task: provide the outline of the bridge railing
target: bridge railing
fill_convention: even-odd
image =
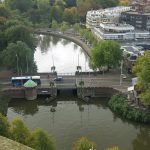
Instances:
[[[69,73],[57,73],[57,76],[75,76],[75,73],[73,72]]]

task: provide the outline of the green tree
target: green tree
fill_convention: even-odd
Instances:
[[[67,27],[69,27],[67,22],[62,22],[61,27],[61,31],[64,32],[69,28]]]
[[[73,24],[77,22],[79,22],[78,14],[77,9],[76,7],[71,7],[73,8],[65,8],[63,16],[64,21],[69,22],[67,23]]]
[[[29,9],[33,7],[33,0],[5,0],[7,5],[12,9],[17,9],[21,12],[25,12],[29,10]]]
[[[53,142],[52,137],[49,136],[46,132],[41,129],[36,129],[33,133],[31,137],[32,141],[33,142],[29,144],[31,144],[31,147],[35,148],[37,150],[55,150],[55,147]]]
[[[27,44],[21,41],[17,41],[17,43],[9,43],[8,47],[3,51],[1,55],[2,57],[3,66],[9,69],[16,71],[18,71],[18,68],[20,72],[25,72],[27,71],[27,67],[29,67],[29,72],[35,72],[36,69],[35,64],[33,58],[34,58],[33,55],[33,51],[26,45]],[[27,62],[28,64],[30,66],[27,66]]]
[[[54,29],[60,28],[59,27],[59,25],[56,20],[52,20],[52,25],[50,26]]]
[[[14,43],[18,41],[20,41],[25,42],[34,52],[35,44],[36,44],[35,41],[34,37],[31,35],[31,32],[29,28],[23,25],[17,25],[13,26],[7,29],[6,32],[7,41],[10,43],[12,42]]]
[[[10,12],[6,7],[5,5],[1,4],[0,5],[0,14],[1,18],[2,16],[6,18],[8,18],[10,16]]]
[[[75,146],[73,150],[89,150],[93,148],[93,150],[95,149],[95,143],[94,143],[90,141],[85,137],[81,137],[75,144]]]
[[[53,6],[51,12],[52,19],[55,20],[60,23],[61,22],[62,22],[63,15],[63,11],[61,7],[62,6],[55,5],[57,6]]]
[[[140,99],[145,105],[149,105],[150,103],[150,75],[149,77],[150,71],[150,51],[146,51],[144,56],[139,57],[136,62],[135,66],[133,68],[133,73],[138,77],[137,88],[142,91],[142,94],[140,94]]]
[[[7,118],[0,113],[0,135],[3,136],[8,137],[9,135],[9,126],[10,126],[8,121]]]
[[[79,23],[75,23],[73,27],[75,32],[79,33],[80,29],[81,28]]]
[[[103,67],[107,67],[108,69],[110,68],[114,68],[118,66],[119,66],[120,62],[122,59],[122,49],[121,51],[120,46],[117,42],[113,41],[100,41],[100,42],[96,44],[96,45],[92,50],[92,59],[94,67],[101,69],[99,68]]]
[[[17,118],[14,120],[13,121],[11,125],[10,134],[11,132],[11,138],[16,141],[20,143],[25,144],[27,145],[28,143],[28,141],[30,137],[30,132],[28,128],[27,128],[22,120],[18,118]]]

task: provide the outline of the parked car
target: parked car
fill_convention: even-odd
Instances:
[[[63,81],[64,80],[63,77],[59,76],[55,78],[54,77],[54,81]]]

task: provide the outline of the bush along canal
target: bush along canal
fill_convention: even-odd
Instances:
[[[117,94],[113,96],[112,97],[109,102],[110,103],[108,103],[111,110],[122,117],[122,118],[127,119],[138,122],[150,124],[150,111],[147,109],[143,110],[139,108],[135,108],[128,104],[127,99],[127,97],[121,93]]]

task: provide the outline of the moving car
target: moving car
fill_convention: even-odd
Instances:
[[[54,77],[54,81],[63,81],[64,80],[63,77],[59,76],[58,75],[55,79]]]

